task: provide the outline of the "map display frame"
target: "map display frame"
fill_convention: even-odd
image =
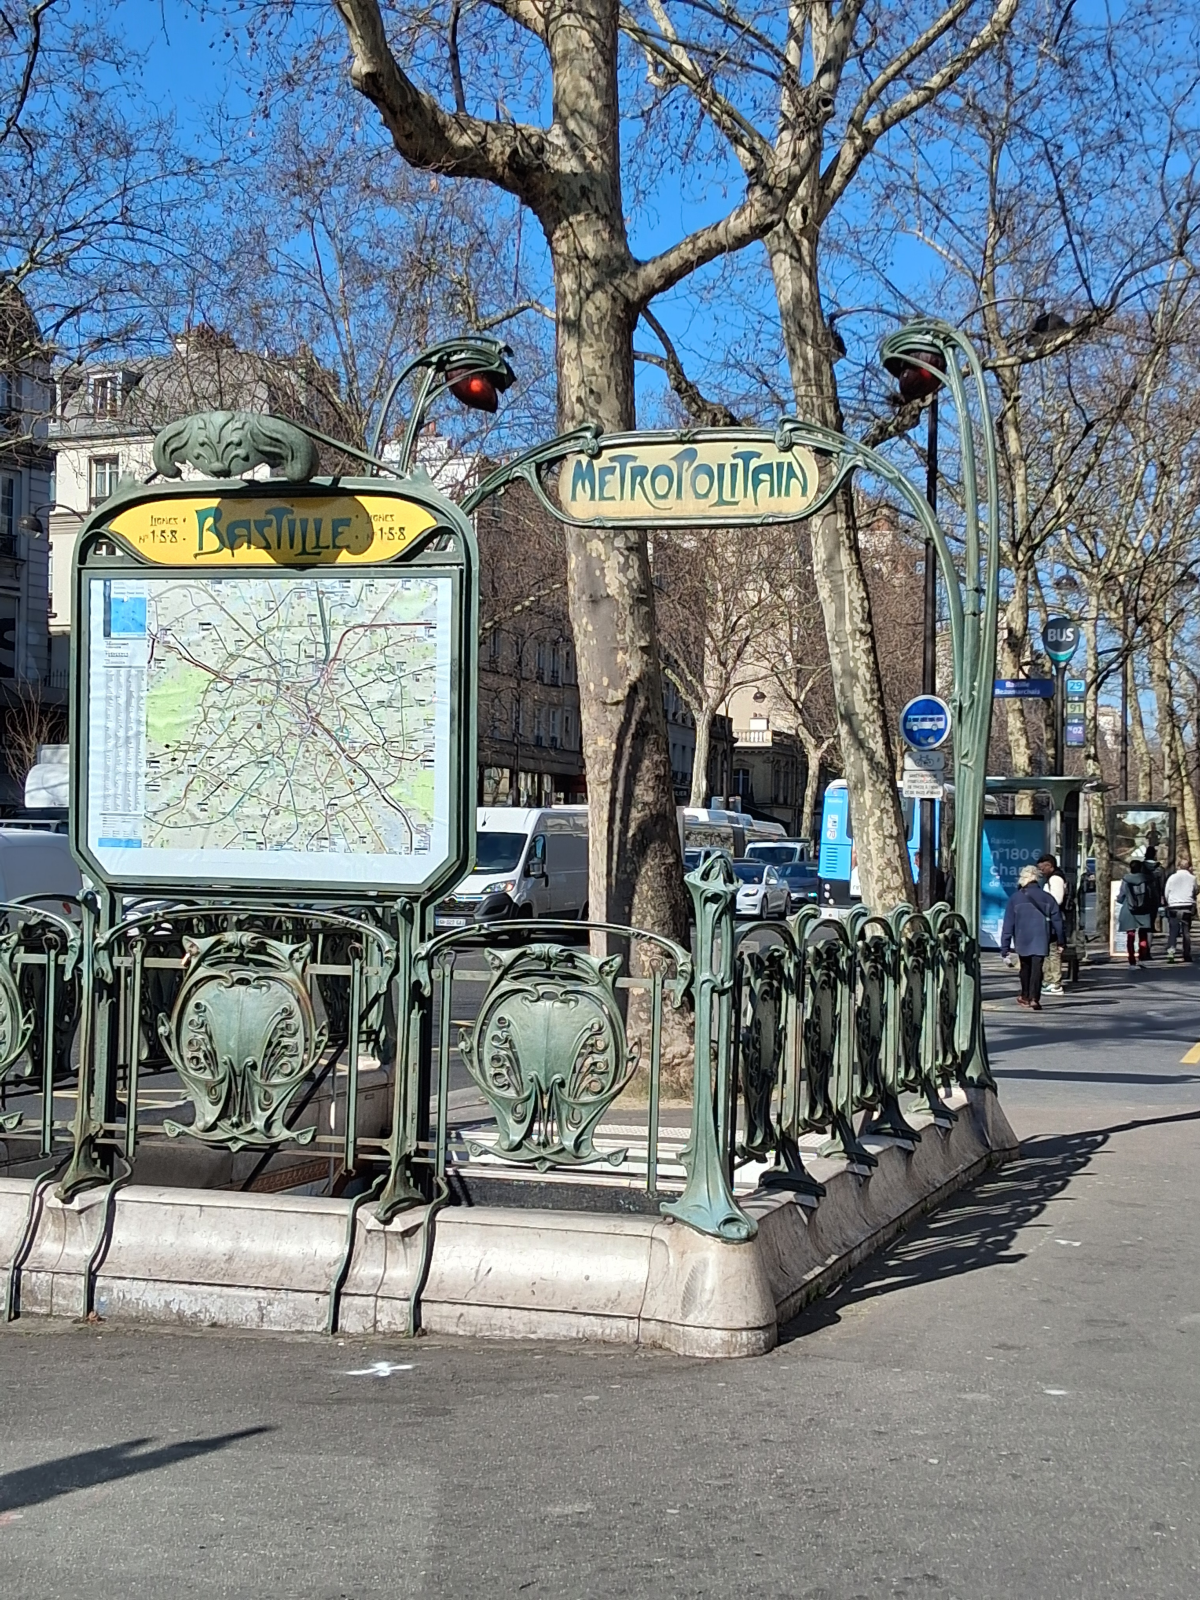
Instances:
[[[435,897],[465,870],[474,816],[477,571],[473,534],[464,516],[430,487],[376,478],[346,482],[196,484],[126,493],[94,513],[77,546],[72,687],[72,848],[85,874],[121,893],[235,891],[242,897],[326,901]]]

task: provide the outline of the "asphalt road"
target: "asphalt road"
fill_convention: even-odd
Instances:
[[[998,996],[1016,982],[1000,968],[989,975],[988,1027],[1004,1105],[1025,1141],[1023,1159],[982,1182],[798,1320],[777,1352],[753,1362],[708,1364],[605,1347],[227,1337],[22,1323],[0,1335],[0,1596],[23,1600],[216,1600],[374,1600],[375,1596],[726,1597],[760,1600],[1030,1600],[1193,1597],[1200,1591],[1200,1505],[1195,1446],[1200,1418],[1200,1067],[1180,1060],[1200,1039],[1197,970],[1100,968],[1080,991],[1031,1016]]]

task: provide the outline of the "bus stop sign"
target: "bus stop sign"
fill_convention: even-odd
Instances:
[[[1072,659],[1080,642],[1081,632],[1080,625],[1068,617],[1058,616],[1048,618],[1043,634],[1043,646],[1048,657],[1057,665],[1064,665]]]
[[[945,743],[951,731],[951,720],[949,708],[943,700],[933,695],[921,695],[910,701],[903,709],[900,719],[901,736],[909,747],[916,750],[936,749]]]

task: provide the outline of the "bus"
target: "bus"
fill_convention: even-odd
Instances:
[[[848,788],[845,779],[833,779],[824,792],[818,862],[818,892],[820,905],[830,907],[847,907],[861,900],[853,835]],[[910,869],[917,876],[920,839],[920,807],[916,801],[901,797],[901,804],[906,832]],[[934,839],[939,838],[941,802],[935,802]]]

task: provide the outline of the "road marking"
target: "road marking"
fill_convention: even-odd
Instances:
[[[1186,1064],[1191,1065],[1200,1064],[1200,1043],[1198,1043],[1190,1048],[1187,1052],[1181,1059],[1181,1064]]]

